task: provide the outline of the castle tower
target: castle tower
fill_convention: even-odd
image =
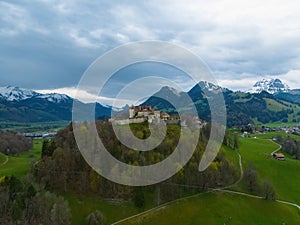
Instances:
[[[135,109],[134,105],[131,105],[130,109],[129,110],[129,118],[132,119],[135,117]]]

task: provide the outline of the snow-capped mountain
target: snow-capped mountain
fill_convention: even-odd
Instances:
[[[66,101],[72,99],[68,96],[63,94],[52,93],[48,94],[43,94],[36,92],[35,91],[17,87],[7,86],[5,87],[0,87],[0,99],[3,99],[7,101],[20,101],[32,98],[39,98],[48,100],[49,102],[58,103]]]
[[[51,93],[45,94],[34,91],[16,87],[6,86],[8,87],[0,87],[0,121],[27,122],[25,123],[38,122],[63,121],[72,121],[72,115],[73,99],[70,97],[64,94]],[[111,107],[106,107],[96,102],[95,109],[95,118],[106,118],[110,116],[112,112]],[[90,107],[88,103],[83,103],[75,99],[83,107]]]
[[[7,86],[5,87],[0,87],[0,98],[9,101],[19,101],[34,97],[39,95],[37,92],[30,90],[17,87]]]
[[[229,90],[220,86],[207,81],[202,81],[197,84],[201,87],[202,91],[207,91],[215,94]]]
[[[289,86],[281,81],[280,79],[263,79],[263,80],[256,82],[254,86],[248,91],[251,93],[260,93],[263,91],[265,91],[271,94],[275,94],[281,92],[289,92],[290,90]]]
[[[36,97],[38,98],[42,98],[48,100],[49,102],[58,103],[66,101],[71,100],[71,97],[68,96],[64,94],[51,93],[49,94],[40,94],[40,95]]]

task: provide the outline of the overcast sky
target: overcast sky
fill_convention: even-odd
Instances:
[[[279,1],[275,0],[265,1],[252,0],[190,1],[152,1],[147,3],[140,1],[105,1],[47,0],[15,1],[0,1],[0,86],[10,85],[39,90],[59,90],[63,92],[71,93],[86,69],[96,58],[115,47],[132,41],[155,40],[168,41],[182,46],[192,51],[206,62],[220,85],[236,90],[247,90],[258,80],[263,78],[276,77],[280,78],[293,88],[300,88],[300,4],[294,0]]]

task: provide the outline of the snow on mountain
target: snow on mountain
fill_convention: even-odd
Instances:
[[[200,85],[205,88],[209,91],[215,91],[221,89],[223,89],[219,86],[206,81],[202,81],[201,83],[200,81]]]
[[[19,101],[34,97],[40,94],[31,90],[21,88],[17,87],[7,86],[5,87],[0,87],[0,98],[2,98],[8,101]]]
[[[38,96],[36,97],[46,99],[50,102],[57,103],[63,102],[68,100],[71,99],[70,97],[64,94],[51,93],[49,94],[41,94]]]
[[[48,94],[43,94],[30,90],[22,88],[9,86],[5,86],[7,87],[0,87],[0,99],[3,99],[9,101],[21,101],[26,99],[35,98],[40,98],[48,100],[49,102],[58,103],[72,99],[68,96],[63,94],[52,93]]]
[[[227,90],[229,89],[223,88],[221,86],[211,83],[207,81],[202,81],[197,84],[201,87],[202,91],[205,90],[212,93],[216,93],[214,94],[219,93]]]
[[[248,91],[251,93],[260,93],[263,91],[265,91],[271,94],[275,94],[281,92],[289,92],[290,90],[289,86],[281,81],[280,79],[263,79],[263,80],[256,82],[253,87]]]

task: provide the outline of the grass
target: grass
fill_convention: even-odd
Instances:
[[[289,134],[283,132],[279,132],[280,131],[276,132],[271,132],[263,134],[253,134],[249,136],[251,137],[256,136],[257,138],[264,139],[269,139],[276,138],[278,136],[286,137],[290,137],[296,139],[296,140],[300,140],[300,136],[299,135]]]
[[[279,102],[273,99],[265,98],[263,99],[265,100],[267,104],[267,108],[272,111],[277,112],[289,109],[291,108],[287,106],[283,104],[282,104]]]
[[[0,165],[6,162],[7,156],[1,153],[0,154]]]
[[[252,163],[258,171],[259,175],[261,181],[266,179],[273,185],[277,193],[278,199],[283,200],[290,201],[297,204],[300,204],[300,196],[299,192],[300,182],[300,161],[292,159],[288,156],[285,161],[279,161],[272,158],[270,153],[279,147],[274,143],[269,140],[248,138],[240,138],[240,144],[239,151],[243,158],[243,165],[248,163]]]
[[[56,131],[62,128],[67,126],[70,122],[68,121],[60,121],[46,122],[26,123],[16,122],[4,121],[0,121],[0,130],[6,130],[20,132],[24,132],[28,133],[35,132],[49,131],[51,130]]]
[[[20,177],[24,175],[29,171],[30,167],[30,165],[29,167],[31,161],[37,161],[40,159],[41,155],[42,140],[41,139],[37,139],[33,141],[33,149],[27,152],[24,152],[17,155],[8,156],[8,160],[6,164],[4,165],[0,163],[0,178],[2,176],[9,176],[13,175],[17,177]],[[0,162],[3,155],[1,156],[0,154]]]
[[[298,210],[293,207],[274,202],[234,195],[222,193],[209,193],[186,200],[180,201],[178,203],[167,206],[159,210],[154,211],[122,223],[122,225],[141,224],[146,225],[150,225],[154,224],[159,225],[169,224],[192,225],[215,225],[219,224],[242,225],[277,224],[298,224],[300,218]]]
[[[135,207],[131,201],[124,202],[118,203],[112,201],[104,200],[96,196],[81,196],[71,193],[62,194],[69,203],[71,209],[72,215],[72,225],[86,225],[86,218],[88,215],[96,210],[100,210],[103,214],[105,218],[105,224],[110,224],[117,221],[142,212],[153,207],[153,202],[151,201],[152,197],[150,196],[146,196],[146,205],[144,209],[139,209]]]

